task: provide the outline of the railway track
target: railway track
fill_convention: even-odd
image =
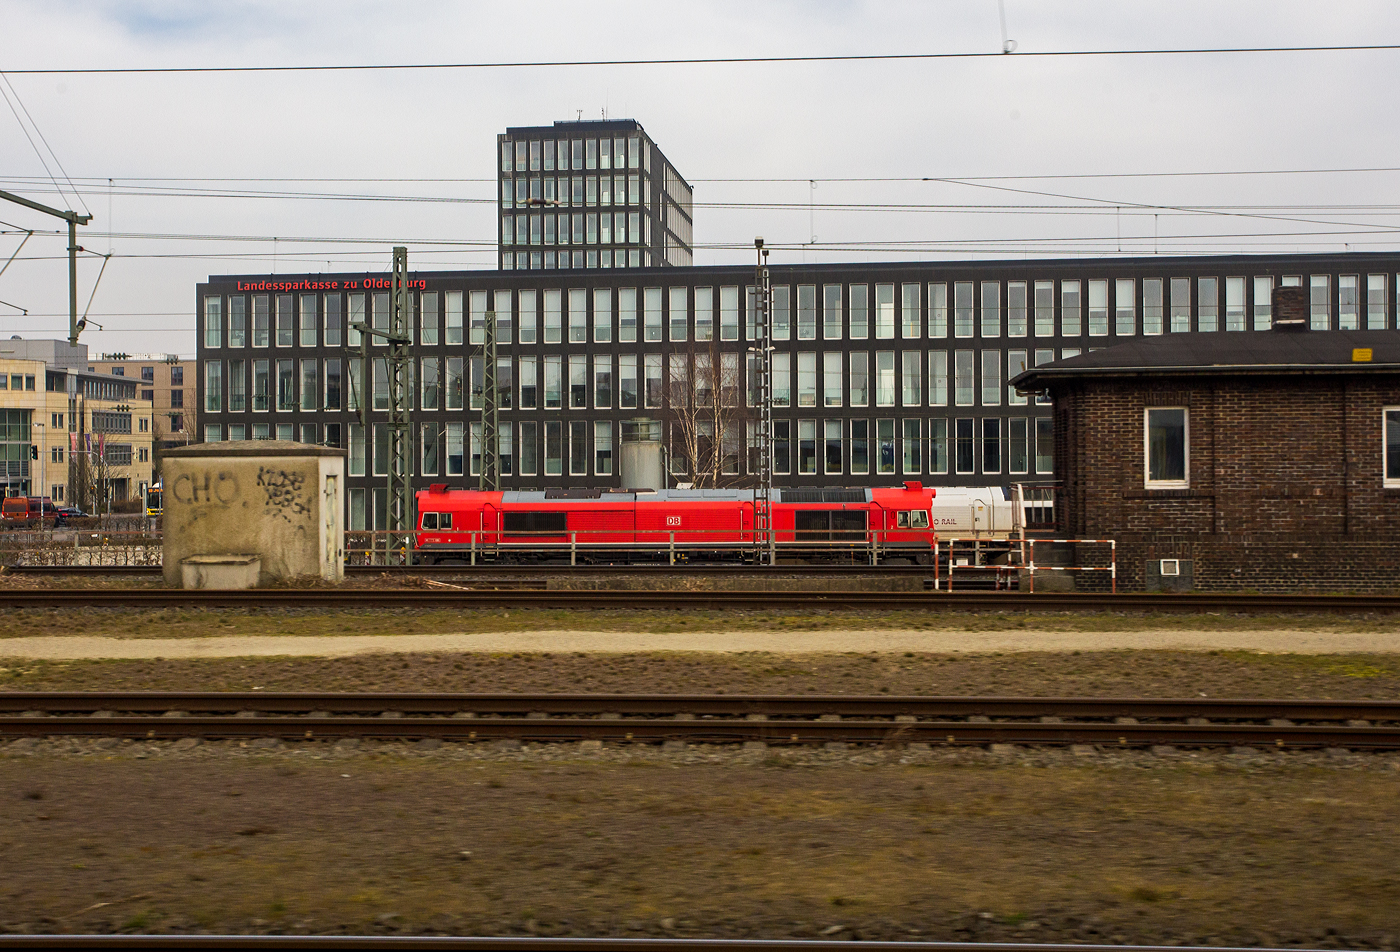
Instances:
[[[0,949],[55,949],[286,950],[321,949],[390,950],[450,950],[454,952],[850,952],[850,941],[824,940],[762,940],[579,938],[411,936],[179,935],[0,935]],[[861,952],[1208,952],[1317,952],[1303,948],[1155,946],[965,942],[860,941]]]
[[[0,692],[0,736],[102,736],[167,740],[176,738],[322,740],[348,737],[377,739],[508,740],[550,743],[573,741],[806,744],[837,743],[978,746],[987,744],[1153,746],[1400,749],[1400,702],[1315,700],[826,696],[427,694],[211,692]]]
[[[440,588],[384,589],[353,588],[265,589],[239,591],[97,588],[75,589],[0,589],[0,609],[111,607],[115,608],[418,609],[525,608],[558,609],[847,609],[881,611],[1078,611],[1286,613],[1392,613],[1400,611],[1400,595],[1310,595],[1040,593],[993,592],[751,591],[496,590],[446,586]]]

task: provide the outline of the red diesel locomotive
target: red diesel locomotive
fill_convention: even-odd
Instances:
[[[495,492],[452,490],[439,483],[417,494],[417,558],[424,564],[476,561],[517,562],[568,560],[578,562],[660,561],[745,561],[754,559],[759,545],[754,526],[755,491],[734,489],[664,490],[561,489]],[[814,489],[775,489],[772,508],[776,548],[780,557],[820,561],[933,563],[937,536],[930,519],[935,490],[916,482],[907,482],[900,488]]]

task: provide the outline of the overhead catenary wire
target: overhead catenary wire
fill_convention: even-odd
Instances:
[[[57,155],[49,144],[19,95],[3,71],[0,71],[0,95],[4,95],[7,102],[49,177],[60,194],[64,194],[61,187],[49,168],[47,162],[29,134],[30,127],[39,138],[64,177],[78,202],[91,218],[90,212],[77,188],[73,184]],[[16,102],[28,121],[28,127],[15,109]]]
[[[962,59],[995,59],[1168,56],[1361,52],[1390,52],[1400,50],[1400,44],[1319,44],[1315,45],[1094,49],[1076,50],[1019,50],[1009,57],[1000,50],[996,52],[963,51],[859,54],[675,57],[625,59],[481,61],[476,62],[325,64],[163,66],[135,67],[55,67],[6,70],[11,75],[86,75],[321,72],[352,72],[488,69],[520,69],[649,66],[685,66],[953,60]]]

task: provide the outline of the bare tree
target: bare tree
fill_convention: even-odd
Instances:
[[[743,470],[743,449],[749,413],[744,401],[744,376],[742,351],[722,349],[715,340],[690,342],[682,349],[673,350],[667,357],[667,413],[670,465],[672,475],[689,475],[695,488],[711,488],[744,485],[752,480]]]

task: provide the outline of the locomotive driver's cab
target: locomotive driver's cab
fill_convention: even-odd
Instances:
[[[928,529],[930,524],[930,513],[925,510],[901,510],[896,513],[896,527],[910,529]]]

